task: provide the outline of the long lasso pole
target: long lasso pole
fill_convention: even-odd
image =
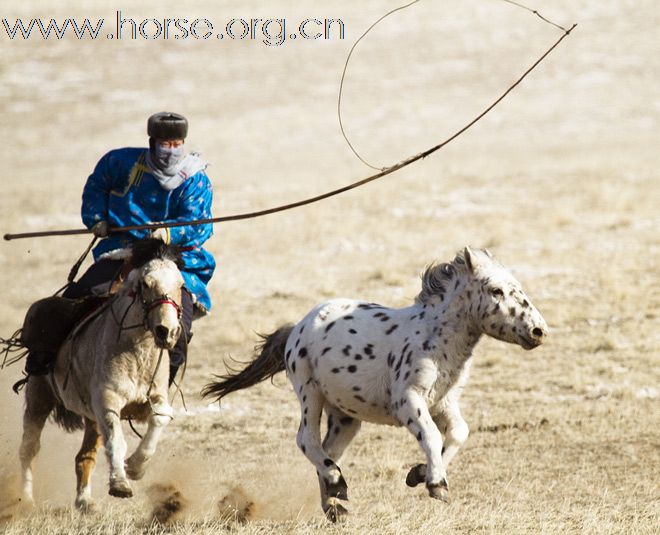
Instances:
[[[422,152],[407,158],[368,177],[345,186],[307,199],[262,210],[212,218],[189,221],[171,222],[166,222],[110,228],[108,233],[117,233],[138,230],[152,230],[165,227],[170,228],[219,223],[256,218],[314,203],[359,187],[393,173],[409,165],[434,153],[461,135],[479,121],[504,99],[566,38],[578,24],[574,24],[564,32],[560,38],[549,48],[510,86],[492,103],[475,118],[444,141]],[[69,229],[8,234],[4,234],[4,240],[52,236],[79,235],[91,233],[91,229]]]

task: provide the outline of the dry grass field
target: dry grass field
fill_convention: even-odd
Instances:
[[[474,128],[436,154],[378,182],[318,204],[255,220],[218,225],[208,246],[219,262],[210,290],[215,306],[212,315],[197,323],[184,385],[187,409],[175,399],[176,418],[166,430],[154,462],[131,501],[107,496],[107,464],[102,458],[93,479],[99,512],[83,516],[72,508],[75,491],[73,459],[82,438],[47,425],[35,475],[36,508],[26,511],[16,500],[22,400],[8,388],[20,375],[21,364],[0,370],[0,528],[9,534],[257,533],[660,533],[660,182],[659,17],[654,2],[563,0],[547,3],[528,0],[549,19],[579,27],[512,95]],[[186,114],[192,126],[188,146],[204,153],[215,189],[215,216],[269,207],[341,186],[372,173],[352,155],[341,136],[336,117],[338,82],[351,43],[396,1],[267,2],[148,2],[122,10],[125,18],[199,17],[221,22],[240,17],[285,17],[292,27],[305,18],[342,18],[347,39],[292,40],[270,47],[259,41],[145,40],[9,39],[0,27],[0,103],[3,167],[0,224],[1,233],[79,227],[79,201],[83,183],[99,157],[112,147],[145,145],[146,116],[166,108]],[[295,447],[298,405],[285,376],[228,397],[219,408],[200,399],[199,391],[230,357],[249,360],[256,335],[302,317],[317,302],[332,297],[356,297],[393,306],[407,306],[419,290],[419,273],[432,259],[448,260],[465,244],[488,248],[516,275],[552,329],[547,343],[531,352],[487,338],[478,345],[462,406],[472,434],[449,468],[451,505],[429,499],[424,489],[405,487],[406,470],[423,459],[415,439],[404,430],[365,424],[341,464],[350,489],[350,517],[342,526],[332,526],[322,517],[314,468]],[[344,97],[344,123],[353,143],[371,163],[387,166],[440,142],[480,112],[561,34],[531,14],[498,0],[424,1],[385,20],[358,48],[349,68]],[[0,337],[18,329],[29,303],[58,289],[88,242],[87,237],[53,237],[0,243]],[[3,18],[113,18],[119,6],[76,0],[50,5],[31,0],[2,8]],[[168,507],[179,511],[161,523]]]

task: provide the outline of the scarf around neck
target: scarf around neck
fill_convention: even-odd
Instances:
[[[202,170],[206,169],[208,163],[204,161],[199,153],[192,152],[186,155],[177,163],[164,170],[159,168],[155,163],[152,157],[151,151],[147,149],[145,160],[150,172],[154,177],[162,188],[168,191],[174,190],[182,184],[190,177]]]

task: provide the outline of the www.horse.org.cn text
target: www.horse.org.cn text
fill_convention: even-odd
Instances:
[[[79,40],[185,40],[189,39],[225,41],[257,41],[269,46],[282,46],[286,41],[304,40],[343,40],[345,36],[345,24],[341,18],[318,18],[312,17],[294,21],[283,18],[232,18],[220,23],[201,17],[193,19],[181,18],[152,18],[136,19],[126,16],[120,11],[116,11],[114,20],[84,18],[81,23],[79,19],[71,18],[58,19],[50,18],[12,19],[2,18],[3,33],[12,40],[44,39],[61,40],[68,35]]]

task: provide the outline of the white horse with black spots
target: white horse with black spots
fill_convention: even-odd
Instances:
[[[223,376],[206,386],[204,394],[219,399],[232,392],[251,386],[285,369],[301,404],[301,420],[296,443],[318,472],[323,510],[332,521],[347,512],[341,502],[347,500],[347,486],[338,464],[344,451],[359,430],[362,421],[406,427],[418,441],[426,457],[426,464],[418,464],[409,471],[406,482],[411,487],[425,481],[430,497],[448,501],[447,466],[468,437],[468,427],[459,410],[459,399],[468,379],[473,349],[483,334],[530,349],[541,344],[548,333],[546,322],[524,293],[519,282],[485,250],[465,248],[451,263],[433,264],[422,275],[422,288],[413,305],[399,310],[350,299],[334,299],[316,306],[296,326],[286,325],[264,339],[259,356],[239,374]],[[327,416],[327,433],[321,442],[320,420],[323,409]]]

